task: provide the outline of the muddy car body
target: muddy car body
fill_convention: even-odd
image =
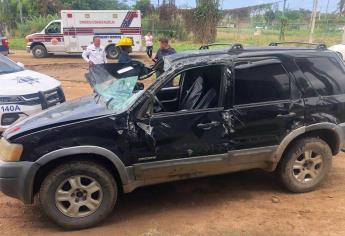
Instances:
[[[46,214],[61,226],[72,229],[90,227],[105,218],[113,209],[119,192],[130,192],[139,187],[165,182],[252,169],[277,170],[284,185],[293,192],[311,191],[320,185],[331,166],[331,157],[340,151],[344,143],[345,68],[338,55],[325,49],[283,48],[273,46],[262,48],[248,48],[236,47],[229,50],[209,50],[181,53],[164,58],[164,72],[148,89],[135,91],[130,97],[131,101],[118,102],[112,98],[102,99],[107,95],[99,94],[70,101],[20,122],[6,131],[1,142],[0,186],[2,192],[28,204],[33,202],[34,195],[39,193],[40,201]],[[130,66],[108,65],[107,71],[114,76],[114,71],[126,73]],[[118,79],[125,86],[131,76]],[[99,86],[93,86],[96,92],[101,90]],[[91,74],[89,81],[94,80]]]

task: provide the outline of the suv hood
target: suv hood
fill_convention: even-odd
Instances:
[[[51,108],[44,111],[28,118],[20,122],[15,124],[6,130],[3,135],[7,140],[15,136],[19,136],[24,135],[28,132],[34,132],[61,125],[90,119],[112,114],[111,110],[107,109],[103,103],[96,103],[96,99],[95,99],[93,94],[89,96],[83,97],[62,104]]]
[[[55,88],[60,86],[62,84],[56,80],[49,76],[36,72],[29,70],[24,70],[22,71],[5,74],[0,74],[0,84],[1,82],[0,91],[0,96],[26,95],[31,94],[37,93],[41,91],[47,91]]]

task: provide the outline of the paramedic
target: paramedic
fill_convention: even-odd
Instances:
[[[106,53],[104,47],[101,46],[101,40],[99,36],[94,36],[93,39],[93,43],[87,47],[87,49],[83,52],[82,56],[84,60],[88,63],[90,67],[97,64],[103,64],[107,63]]]
[[[125,37],[123,38],[122,38],[118,41],[117,45],[120,49],[120,53],[118,61],[120,63],[129,63],[133,60],[132,59],[129,55],[132,51],[133,42],[131,38]]]

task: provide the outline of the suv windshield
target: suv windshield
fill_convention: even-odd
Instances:
[[[0,74],[12,73],[21,71],[24,69],[18,65],[14,62],[7,58],[7,57],[0,55]]]
[[[105,65],[101,65],[93,66],[90,71],[86,76],[88,81],[98,96],[96,96],[97,101],[104,103],[107,107],[109,109],[119,112],[123,111],[130,107],[143,92],[142,87],[138,89],[135,87],[139,87],[137,81],[140,74],[137,69],[131,66],[122,66],[122,68],[115,64],[107,64]]]

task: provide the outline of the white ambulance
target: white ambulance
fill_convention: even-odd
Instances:
[[[41,32],[32,34],[26,36],[27,44],[27,51],[32,53],[36,58],[41,58],[45,57],[49,54],[81,54],[92,41],[94,36],[99,36],[101,39],[101,44],[105,47],[108,57],[114,59],[118,57],[119,53],[116,43],[121,37],[128,37],[132,38],[134,43],[133,47],[133,51],[142,51],[141,36],[141,15],[140,11],[134,10],[101,10],[97,11],[79,10],[63,10],[61,13],[61,20],[55,20],[50,22]]]

